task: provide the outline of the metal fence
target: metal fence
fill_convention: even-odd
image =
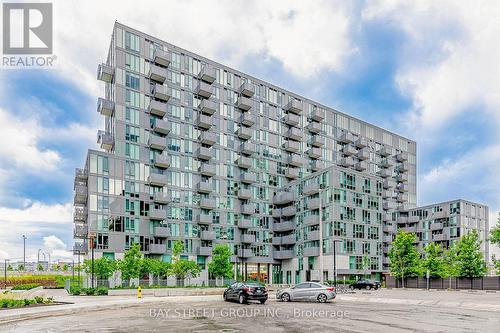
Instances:
[[[391,288],[399,288],[403,287],[408,288],[414,288],[447,289],[479,290],[500,290],[500,276],[487,276],[479,278],[429,278],[429,286],[426,278],[418,277],[420,278],[408,278],[404,280],[404,285],[401,279],[396,280],[393,276],[386,276],[386,287]]]

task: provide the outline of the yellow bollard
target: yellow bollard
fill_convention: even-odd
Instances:
[[[140,286],[139,286],[137,290],[137,296],[138,298],[142,298],[142,290]]]

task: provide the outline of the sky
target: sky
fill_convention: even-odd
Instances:
[[[376,0],[372,1],[241,1],[237,0],[205,1],[96,1],[54,0],[54,53],[57,57],[53,69],[0,69],[0,258],[23,259],[23,234],[27,236],[26,251],[28,259],[35,259],[40,248],[52,254],[52,259],[70,259],[73,241],[72,210],[74,168],[83,166],[87,148],[97,148],[95,132],[103,127],[103,121],[96,111],[97,97],[104,94],[104,86],[95,79],[97,63],[105,61],[113,25],[115,20],[202,55],[417,141],[418,153],[418,205],[461,198],[486,204],[490,207],[490,225],[495,225],[500,207],[500,144],[498,130],[500,123],[500,42],[500,1],[423,1]]]

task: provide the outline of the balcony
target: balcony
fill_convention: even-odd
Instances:
[[[240,123],[245,126],[249,127],[253,126],[256,122],[255,116],[249,113],[245,113],[240,115]]]
[[[252,167],[252,159],[248,157],[241,156],[236,160],[236,164],[241,168],[244,169],[248,169]]]
[[[102,63],[103,64],[98,65],[97,75],[97,79],[101,81],[103,81],[107,83],[111,83],[113,81],[114,75],[114,68],[106,64]]]
[[[277,246],[281,245],[281,237],[279,236],[273,236],[272,241],[272,245]]]
[[[97,143],[100,144],[101,149],[107,150],[109,151],[113,149],[114,143],[114,138],[112,134],[111,133],[100,130],[99,129],[98,134]]]
[[[240,86],[239,91],[243,96],[251,98],[254,94],[255,88],[256,87],[252,84],[247,82],[243,82]]]
[[[281,239],[281,244],[284,245],[291,245],[296,243],[296,239],[294,234],[292,234],[290,235],[282,236]]]
[[[240,242],[242,243],[251,244],[255,242],[256,238],[254,234],[242,234],[240,237]]]
[[[171,128],[171,124],[168,122],[164,120],[156,119],[154,124],[153,127],[153,131],[164,135],[168,135],[170,132]]]
[[[99,98],[98,99],[97,108],[97,112],[104,116],[112,116],[114,112],[115,104],[113,101],[107,99]]]
[[[256,182],[256,174],[252,172],[245,172],[241,174],[240,179],[241,182],[247,184],[251,184]]]
[[[403,162],[403,163],[398,164],[397,169],[398,171],[403,172],[407,172],[409,170],[409,166],[407,162]]]
[[[88,243],[84,241],[82,242],[75,242],[73,248],[73,252],[79,253],[86,253],[88,250]]]
[[[304,256],[306,257],[319,256],[320,254],[320,248],[318,247],[306,247],[308,248],[304,248],[303,253]]]
[[[443,241],[445,240],[444,235],[445,234],[437,234],[433,235],[433,240],[436,241]]]
[[[154,234],[156,237],[165,238],[169,237],[170,235],[170,229],[167,227],[155,227],[154,230]]]
[[[153,59],[154,63],[158,64],[165,67],[168,67],[170,63],[170,58],[168,53],[167,52],[167,51],[160,49],[155,49],[153,53]]]
[[[377,173],[380,177],[385,178],[392,176],[392,171],[391,171],[387,169],[382,169],[377,172]]]
[[[387,159],[383,159],[377,164],[381,167],[385,168],[389,168],[393,166],[394,166],[393,160],[392,162],[391,160],[386,158]]]
[[[299,176],[299,169],[293,168],[288,168],[285,172],[285,177],[289,179],[297,179]]]
[[[436,219],[445,218],[446,216],[446,212],[444,211],[437,211],[432,214],[432,218]]]
[[[404,232],[412,233],[416,233],[417,229],[416,231],[417,228],[413,226],[414,227],[403,227],[402,230],[406,231]]]
[[[308,241],[312,241],[319,240],[320,239],[320,235],[319,230],[314,230],[316,231],[309,231],[307,234],[307,239]]]
[[[303,136],[303,134],[301,130],[297,128],[293,127],[292,127],[288,129],[285,136],[289,139],[292,140],[297,141],[301,141]]]
[[[196,120],[196,125],[200,128],[205,130],[209,130],[212,126],[212,118],[206,115],[200,114],[199,114]]]
[[[319,135],[313,135],[310,140],[309,142],[312,146],[316,147],[320,147],[324,146],[325,141],[323,137]]]
[[[215,68],[212,68],[214,67],[208,65],[204,65],[198,75],[198,78],[207,83],[211,84],[215,81],[216,77]]]
[[[200,181],[197,185],[197,192],[202,193],[210,193],[213,191],[212,186],[209,182]]]
[[[386,199],[387,198],[392,198],[393,196],[393,192],[390,190],[382,190],[382,197]]]
[[[290,113],[298,114],[302,113],[302,104],[301,102],[294,99],[293,99],[289,101],[285,108],[286,111]]]
[[[206,99],[210,98],[212,95],[212,87],[208,84],[204,82],[200,81],[196,86],[194,92],[197,95]]]
[[[325,166],[324,162],[316,160],[311,162],[311,168],[313,171],[317,171],[321,170],[325,168]]]
[[[385,179],[383,185],[383,186],[385,189],[394,188],[396,185],[395,181],[391,179]]]
[[[200,213],[202,214],[197,215],[197,223],[200,224],[204,225],[208,225],[212,224],[213,220],[212,215],[208,214]]]
[[[250,215],[255,214],[255,205],[253,204],[245,204],[241,206],[241,213],[246,215]]]
[[[205,231],[201,231],[200,235],[200,239],[203,240],[215,240],[215,231],[211,231],[203,230]]]
[[[383,221],[391,221],[392,219],[392,215],[389,213],[382,213],[382,217]]]
[[[77,238],[87,238],[88,234],[88,226],[86,225],[75,225],[74,230],[74,237]]]
[[[208,210],[215,209],[216,204],[215,199],[203,198],[201,198],[200,203],[200,207],[204,209],[210,209]]]
[[[312,184],[308,184],[303,187],[303,191],[302,191],[304,195],[310,195],[314,194],[319,193],[320,188],[319,184],[315,183],[310,183]]]
[[[324,120],[325,116],[325,112],[324,110],[320,108],[317,108],[311,112],[309,116],[309,118],[313,120],[313,121],[320,122]]]
[[[384,202],[382,206],[384,210],[392,210],[396,208],[396,204],[394,202],[390,201],[385,201],[387,202]]]
[[[400,182],[408,182],[408,175],[406,174],[398,174],[396,178],[397,181]]]
[[[357,152],[356,157],[360,160],[364,160],[362,161],[369,159],[369,152],[365,147]]]
[[[435,222],[430,225],[430,230],[442,230],[443,228],[443,223],[439,223]]]
[[[320,123],[312,122],[305,127],[312,133],[314,133],[316,134],[321,132],[321,125]]]
[[[420,218],[419,216],[409,216],[408,218],[408,222],[410,223],[414,223],[419,222]]]
[[[277,205],[282,205],[287,204],[294,201],[295,199],[295,197],[293,193],[289,192],[278,192],[273,198],[273,203]]]
[[[216,166],[212,164],[203,163],[199,166],[198,171],[199,171],[201,175],[205,176],[210,177],[214,176],[216,173]]]
[[[148,177],[148,183],[155,186],[163,186],[167,185],[168,181],[167,182],[167,177],[165,174],[151,173]]]
[[[247,258],[252,256],[253,254],[251,249],[238,249],[237,253],[238,257]]]
[[[320,198],[313,198],[315,199],[310,199],[307,204],[309,210],[313,210],[321,208],[320,207],[320,202],[321,204]]]
[[[166,244],[149,244],[149,252],[152,254],[165,254],[166,252]]]
[[[155,149],[163,151],[166,147],[166,139],[163,137],[158,136],[154,135],[150,135],[148,142],[148,144],[151,149]]]
[[[211,159],[213,155],[211,149],[206,147],[199,147],[196,152],[196,155],[198,159],[207,161]]]
[[[203,113],[205,114],[212,115],[216,112],[217,108],[217,104],[213,101],[211,100],[206,99],[202,100],[198,106],[198,110]]]
[[[350,167],[354,166],[354,161],[352,157],[344,157],[342,158],[341,158],[338,164],[341,166],[346,167]]]
[[[241,96],[237,98],[236,107],[241,110],[244,111],[249,111],[252,107],[253,103],[251,99],[246,97]]]
[[[395,226],[391,225],[386,225],[384,226],[383,227],[383,232],[388,233],[395,233],[396,231],[396,230]]]
[[[282,148],[289,152],[295,152],[299,151],[300,147],[300,146],[299,142],[293,141],[288,141],[282,144]]]
[[[296,226],[294,222],[292,221],[286,221],[288,222],[273,223],[273,231],[276,232],[282,232],[287,231],[294,230]]]
[[[165,153],[161,153],[163,154],[156,154],[154,161],[154,166],[159,168],[163,168],[164,169],[169,168],[170,164],[170,160],[169,156]]]
[[[162,209],[158,209],[150,208],[149,213],[149,218],[152,220],[164,220],[167,218],[167,214],[166,210]]]
[[[75,180],[83,181],[87,181],[88,177],[88,175],[87,170],[79,168],[76,168],[75,171]]]
[[[152,91],[153,97],[159,100],[166,102],[169,100],[170,96],[167,87],[159,84],[155,84],[153,87]]]
[[[167,75],[167,70],[163,68],[154,65],[150,65],[149,73],[148,75],[150,79],[159,83],[162,84],[165,82]]]
[[[166,204],[170,202],[171,202],[171,196],[166,192],[155,192],[153,196],[153,201],[160,204]]]
[[[201,143],[205,145],[212,146],[217,142],[217,136],[214,132],[204,131],[202,132],[201,132],[198,138]]]
[[[307,150],[306,153],[309,157],[313,159],[317,159],[321,157],[321,150],[320,148],[312,147]]]
[[[347,156],[351,156],[356,154],[356,149],[351,144],[347,144],[342,147],[342,153]]]
[[[206,247],[200,246],[198,249],[197,254],[200,256],[211,256],[212,254],[212,247]]]
[[[363,171],[367,170],[368,166],[367,162],[365,161],[360,161],[355,164],[355,169],[358,171]]]
[[[316,225],[320,223],[320,219],[319,215],[308,215],[303,218],[303,223],[305,226]]]
[[[238,192],[238,198],[244,200],[246,200],[251,199],[252,195],[251,190],[249,189],[239,189]]]
[[[408,223],[408,217],[406,216],[399,216],[398,218],[397,216],[396,223],[399,224],[404,224]]]
[[[356,139],[354,143],[355,147],[361,149],[367,147],[368,145],[367,139],[363,137],[358,137],[358,139]]]
[[[392,243],[392,235],[387,235],[383,237],[383,241],[386,243]]]
[[[408,153],[406,152],[401,152],[396,155],[396,160],[399,162],[404,162],[408,160]]]
[[[240,145],[240,152],[245,155],[252,155],[255,153],[256,153],[256,145],[250,142],[245,142]]]
[[[282,216],[287,217],[291,217],[297,214],[295,213],[297,212],[295,206],[290,206],[282,208],[281,213]]]
[[[245,140],[249,140],[252,136],[252,129],[244,127],[240,127],[236,132],[237,135],[240,139]]]
[[[148,108],[148,112],[151,114],[156,115],[160,117],[164,117],[167,111],[167,104],[163,102],[155,100],[151,100]]]
[[[403,183],[399,183],[401,184],[398,184],[397,189],[400,192],[407,192],[409,191],[409,187],[408,184]]]
[[[85,207],[79,206],[75,206],[75,210],[73,216],[74,221],[77,222],[85,222],[87,219],[87,210]]]
[[[347,132],[343,132],[337,139],[337,141],[343,143],[347,144],[348,143],[353,143],[354,141],[354,137],[351,133]]]
[[[301,167],[304,163],[304,161],[301,155],[295,154],[291,154],[288,158],[288,164],[297,167]]]
[[[274,259],[282,260],[285,259],[290,259],[294,258],[294,251],[292,250],[276,250],[278,251],[274,251]]]
[[[253,224],[251,218],[247,217],[241,216],[237,224],[238,228],[245,229],[247,229],[253,227]]]
[[[404,193],[401,193],[397,195],[397,201],[401,203],[409,201],[408,200],[408,194]]]
[[[290,114],[286,114],[283,118],[283,120],[287,125],[292,126],[296,126],[299,124],[300,118],[298,115],[292,114],[288,113]]]
[[[388,147],[384,147],[386,146],[383,147],[378,150],[378,152],[381,156],[385,157],[389,156],[393,154],[393,152],[392,148]]]

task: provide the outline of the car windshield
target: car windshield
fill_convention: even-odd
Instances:
[[[255,287],[253,288],[258,287],[264,287],[264,285],[255,283],[249,283],[245,284],[245,286],[250,287]]]

